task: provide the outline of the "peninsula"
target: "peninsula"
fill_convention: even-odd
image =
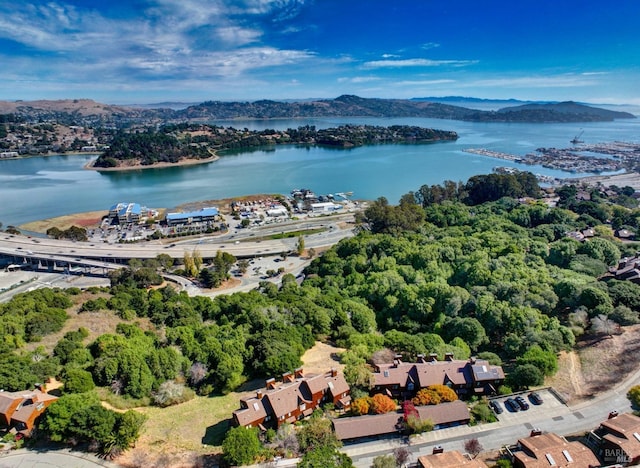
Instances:
[[[121,131],[114,135],[102,154],[94,161],[91,167],[98,170],[109,169],[113,170],[152,167],[161,167],[187,163],[209,162],[215,159],[218,152],[226,150],[237,150],[287,144],[336,147],[345,149],[366,145],[394,143],[424,143],[457,140],[457,132],[411,126],[397,125],[387,127],[364,125],[346,125],[333,128],[317,130],[315,126],[308,125],[286,130],[252,130],[201,124],[166,125],[157,131],[151,130],[128,132]]]

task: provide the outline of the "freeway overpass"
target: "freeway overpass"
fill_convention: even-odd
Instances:
[[[38,238],[29,236],[0,233],[0,265],[22,265],[37,269],[68,269],[79,268],[103,270],[102,275],[111,269],[123,267],[132,259],[152,259],[163,253],[175,259],[182,259],[186,253],[191,253],[196,249],[205,262],[214,257],[218,251],[228,252],[239,259],[278,255],[295,251],[298,238],[252,240],[261,233],[255,230],[239,234],[232,237],[203,237],[198,239],[178,240],[170,244],[163,244],[159,241],[153,241],[130,244],[112,244],[96,242],[78,242],[60,239]],[[316,248],[333,245],[342,239],[354,235],[351,228],[342,229],[336,224],[319,233],[305,236],[306,248]]]

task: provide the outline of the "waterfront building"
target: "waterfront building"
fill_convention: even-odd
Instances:
[[[121,202],[113,205],[110,207],[108,217],[112,224],[124,224],[131,223],[138,224],[141,220],[143,209],[139,203],[125,203]]]
[[[218,209],[214,207],[206,207],[196,211],[167,213],[166,220],[168,226],[173,226],[196,223],[211,222],[215,221],[219,215]]]
[[[320,203],[311,203],[310,207],[312,212],[315,213],[332,212],[343,208],[343,206],[332,202],[322,202]]]

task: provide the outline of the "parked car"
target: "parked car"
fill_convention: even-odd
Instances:
[[[522,396],[519,396],[515,398],[515,400],[517,404],[520,408],[521,409],[525,411],[529,409],[529,405],[526,401]]]
[[[536,405],[540,405],[543,404],[543,400],[541,396],[536,392],[532,392],[529,394],[529,398],[532,403]]]
[[[495,400],[491,400],[489,404],[490,406],[496,414],[501,414],[503,411],[503,409],[499,402]]]
[[[510,411],[513,412],[518,412],[520,411],[520,407],[516,401],[512,398],[508,398],[504,403],[506,408]]]

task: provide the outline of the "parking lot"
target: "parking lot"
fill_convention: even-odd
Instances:
[[[530,392],[524,392],[493,398],[489,400],[498,402],[503,410],[502,414],[496,414],[499,421],[509,422],[526,422],[532,419],[536,419],[545,415],[552,414],[554,409],[566,408],[566,405],[555,396],[555,394],[547,389],[543,389],[536,391],[544,402],[538,405],[534,404],[529,396]],[[509,409],[505,406],[505,402],[509,397],[514,398],[521,395],[529,405],[529,409],[516,412]]]

